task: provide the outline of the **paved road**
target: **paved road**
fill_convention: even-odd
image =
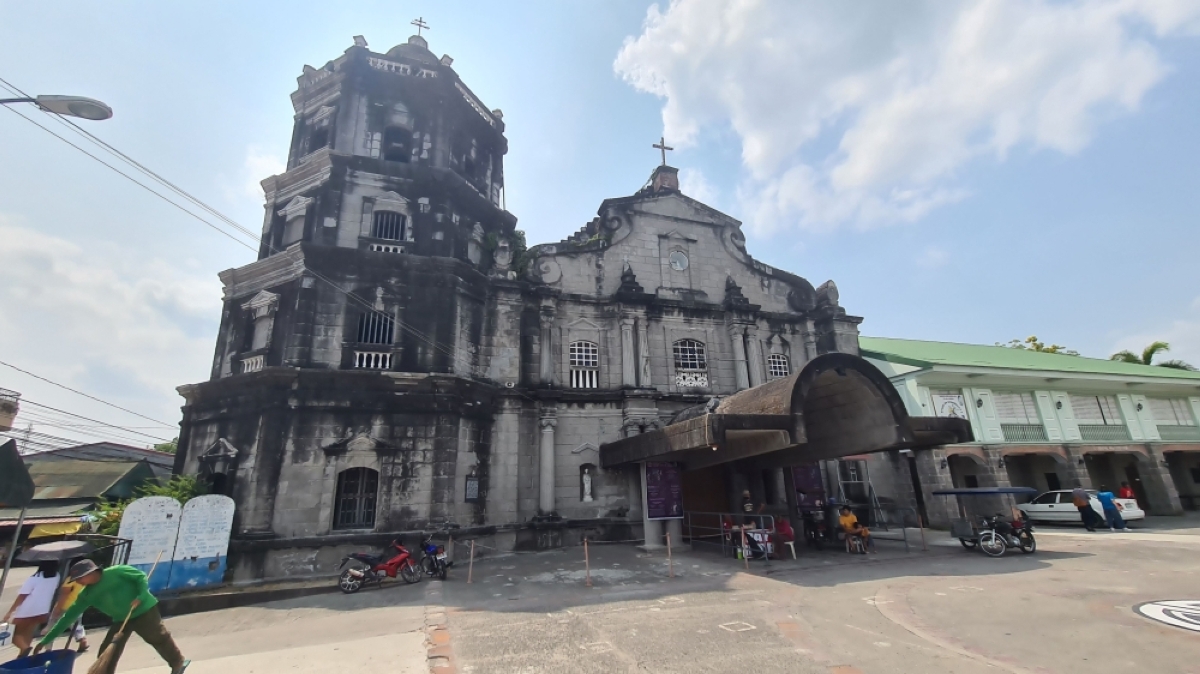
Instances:
[[[1200,599],[1200,536],[1157,534],[1145,541],[1136,534],[1088,534],[1067,529],[1046,529],[1036,555],[1011,555],[997,560],[949,546],[930,545],[930,552],[905,554],[893,544],[883,543],[880,556],[859,557],[831,551],[745,573],[741,563],[698,552],[678,556],[680,578],[669,579],[662,558],[639,556],[629,548],[593,548],[594,589],[584,587],[581,551],[496,559],[475,564],[475,584],[465,585],[461,569],[444,588],[456,670],[476,674],[543,672],[833,672],[912,672],[1015,673],[1099,670],[1106,672],[1200,672],[1200,634],[1154,623],[1133,613],[1135,604],[1160,599]]]
[[[398,585],[351,596],[333,594],[170,618],[165,622],[186,656],[193,660],[188,674],[241,674],[357,672],[386,672],[390,674],[427,674],[425,635],[426,597],[431,583],[412,587]],[[122,657],[119,671],[123,674],[164,674],[168,669],[153,651],[134,635]],[[86,672],[104,635],[98,631],[92,634],[92,651],[82,657],[75,666],[75,672]],[[0,649],[0,662],[15,656],[12,648]]]

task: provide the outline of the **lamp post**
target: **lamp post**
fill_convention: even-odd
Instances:
[[[0,99],[0,105],[6,105],[16,103],[32,103],[45,111],[64,116],[76,117],[96,121],[112,118],[113,113],[111,108],[103,102],[93,99],[75,96],[49,95],[42,95],[31,98],[14,98]]]

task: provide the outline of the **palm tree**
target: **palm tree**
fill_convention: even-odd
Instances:
[[[1112,355],[1109,360],[1138,364],[1151,365],[1196,372],[1197,368],[1181,360],[1167,360],[1156,363],[1152,362],[1155,356],[1170,350],[1169,343],[1162,341],[1155,341],[1146,347],[1140,356],[1132,351],[1124,350]]]

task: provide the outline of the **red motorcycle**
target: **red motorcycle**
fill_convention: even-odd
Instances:
[[[343,558],[339,566],[341,570],[338,579],[339,589],[346,594],[356,593],[367,583],[375,583],[379,585],[387,578],[395,578],[398,574],[408,584],[417,583],[421,578],[421,571],[410,552],[396,540],[389,545],[397,553],[385,560],[383,556],[364,553],[353,553]]]

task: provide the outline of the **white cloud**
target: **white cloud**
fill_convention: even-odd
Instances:
[[[936,245],[927,247],[917,258],[916,261],[919,266],[929,269],[936,269],[945,266],[950,260],[950,254],[945,248]]]
[[[261,203],[264,195],[260,182],[270,176],[282,173],[286,170],[286,161],[274,154],[264,151],[261,147],[251,146],[247,150],[243,166],[243,193]]]
[[[0,218],[0,319],[0,351],[7,361],[38,374],[167,421],[178,419],[181,401],[174,389],[179,385],[207,380],[221,308],[221,287],[216,277],[190,275],[174,260],[141,257],[132,250],[108,243],[83,245],[12,224]],[[23,376],[7,371],[1,373],[10,387]],[[79,409],[80,399],[73,397],[67,409]]]
[[[668,140],[682,147],[695,142],[705,128],[728,125],[740,136],[746,177],[738,192],[757,230],[764,233],[796,225],[816,230],[848,223],[863,226],[917,220],[936,207],[963,198],[968,192],[954,181],[965,164],[984,157],[1000,161],[1015,148],[1047,149],[1070,154],[1086,146],[1105,117],[1135,111],[1144,94],[1168,73],[1152,41],[1173,34],[1198,32],[1200,4],[1190,0],[1010,0],[822,3],[785,0],[673,0],[665,10],[651,6],[640,36],[628,39],[616,58],[614,69],[634,87],[664,98],[663,117]]]
[[[679,173],[680,191],[685,195],[715,208],[719,198],[718,190],[707,178],[700,169],[684,168]]]

